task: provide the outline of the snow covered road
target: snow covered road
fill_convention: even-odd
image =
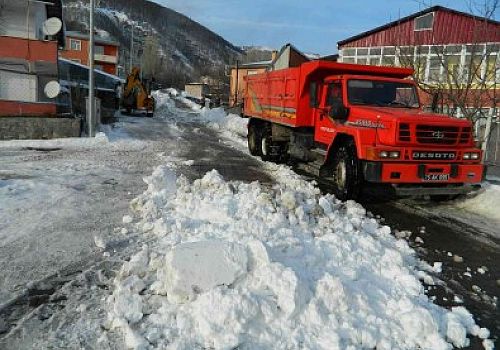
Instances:
[[[1,167],[0,193],[8,205],[0,206],[0,249],[12,254],[1,261],[2,300],[15,299],[27,303],[23,309],[15,303],[0,310],[0,349],[56,348],[139,349],[168,347],[175,349],[230,348],[252,349],[289,348],[367,348],[443,349],[466,346],[465,332],[479,336],[472,340],[472,348],[482,349],[482,338],[498,337],[498,321],[494,286],[499,267],[494,265],[499,250],[477,240],[463,240],[456,228],[412,211],[399,209],[391,204],[376,205],[364,204],[375,214],[381,214],[395,231],[389,230],[357,204],[342,205],[330,196],[321,197],[318,189],[283,167],[263,163],[245,153],[242,124],[216,111],[178,110],[173,100],[166,100],[156,119],[123,118],[104,138],[91,145],[49,144],[51,151],[25,150],[33,145],[11,143],[0,145],[8,171]],[[179,275],[175,269],[192,268],[181,263],[192,251],[206,257],[206,246],[183,246],[187,243],[208,241],[231,242],[210,246],[208,251],[231,252],[232,260],[205,261],[208,273],[212,263],[235,266],[223,274],[199,276],[202,281],[191,289],[184,278],[196,275],[198,269]],[[456,308],[451,313],[430,303],[424,291],[442,305]],[[463,306],[470,310],[480,326],[490,328],[491,333],[474,325]],[[470,278],[480,290],[473,290],[465,273],[471,265]],[[147,191],[142,179],[156,170],[148,180]],[[174,268],[165,271],[164,259]],[[15,251],[25,247],[26,256]],[[419,278],[435,286],[420,284]],[[431,265],[416,259],[415,253]],[[169,168],[155,166],[169,163]],[[257,179],[261,184],[247,184]]]

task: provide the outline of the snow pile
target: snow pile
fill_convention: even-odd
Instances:
[[[159,111],[162,108],[166,108],[172,111],[176,109],[174,100],[178,100],[189,107],[192,110],[193,114],[189,114],[189,120],[183,117],[183,121],[201,122],[216,130],[226,131],[231,135],[235,135],[241,138],[246,138],[248,120],[237,115],[233,114],[227,114],[223,108],[211,108],[203,107],[186,98],[185,92],[179,92],[173,88],[162,91],[154,91],[153,94]],[[186,114],[180,113],[173,113],[177,116]]]
[[[192,183],[182,176],[178,178],[167,166],[156,168],[151,177],[145,179],[148,189],[130,204],[141,219],[131,224],[133,229],[144,234],[144,241],[152,242],[125,263],[116,278],[113,294],[109,298],[109,328],[120,330],[128,347],[137,349],[156,348],[183,349],[346,349],[366,348],[389,349],[449,349],[468,345],[467,333],[488,338],[488,330],[479,328],[468,311],[461,306],[450,311],[433,304],[426,296],[418,277],[431,277],[419,269],[420,263],[406,241],[394,239],[388,226],[381,226],[358,204],[351,201],[342,203],[330,195],[322,196],[316,187],[283,167],[276,167],[276,175],[281,183],[271,189],[256,183],[227,182],[214,170]]]
[[[246,138],[247,132],[248,119],[242,118],[240,116],[233,114],[227,114],[223,108],[217,108],[211,109],[207,108],[203,108],[200,113],[200,120],[206,123],[211,127],[217,129],[229,132],[238,136]]]
[[[483,216],[488,218],[493,219],[500,221],[500,185],[486,184],[483,192],[474,197],[458,203],[456,205],[460,208]]]

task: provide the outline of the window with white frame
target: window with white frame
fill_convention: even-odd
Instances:
[[[422,16],[415,18],[414,23],[414,31],[432,30],[433,26],[434,18],[434,13],[429,13]]]
[[[69,44],[70,50],[75,51],[81,51],[81,40],[74,39],[70,38],[69,40]]]
[[[37,76],[28,74],[6,71],[0,70],[0,99],[12,101],[29,102],[37,102],[37,93],[38,95],[37,86]]]

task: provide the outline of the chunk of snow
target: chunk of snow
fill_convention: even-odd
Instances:
[[[106,248],[106,243],[102,236],[95,236],[94,238],[94,242],[96,246],[97,247],[103,250],[107,249]]]
[[[433,267],[434,272],[439,273],[443,272],[442,271],[442,262],[434,262]]]
[[[167,253],[165,260],[165,272],[162,279],[169,301],[176,302],[185,302],[191,300],[197,295],[208,291],[217,286],[229,286],[238,278],[247,273],[247,254],[245,248],[240,245],[234,243],[214,241],[200,241],[202,242],[185,243],[178,245],[171,251]]]

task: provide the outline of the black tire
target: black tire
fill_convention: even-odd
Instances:
[[[262,155],[261,150],[261,135],[256,124],[256,123],[251,120],[250,119],[248,130],[248,134],[247,138],[249,151],[251,155],[256,156],[260,156]]]
[[[260,141],[260,149],[261,159],[264,161],[269,161],[271,160],[270,151],[271,153],[270,145],[272,141],[271,142],[271,137],[270,132],[269,134],[265,128],[261,133]]]
[[[332,161],[330,167],[333,178],[333,192],[337,198],[343,201],[352,199],[356,200],[360,194],[363,181],[363,177],[362,173],[361,164],[357,156],[356,148],[353,140],[342,144],[335,150],[333,150]]]

